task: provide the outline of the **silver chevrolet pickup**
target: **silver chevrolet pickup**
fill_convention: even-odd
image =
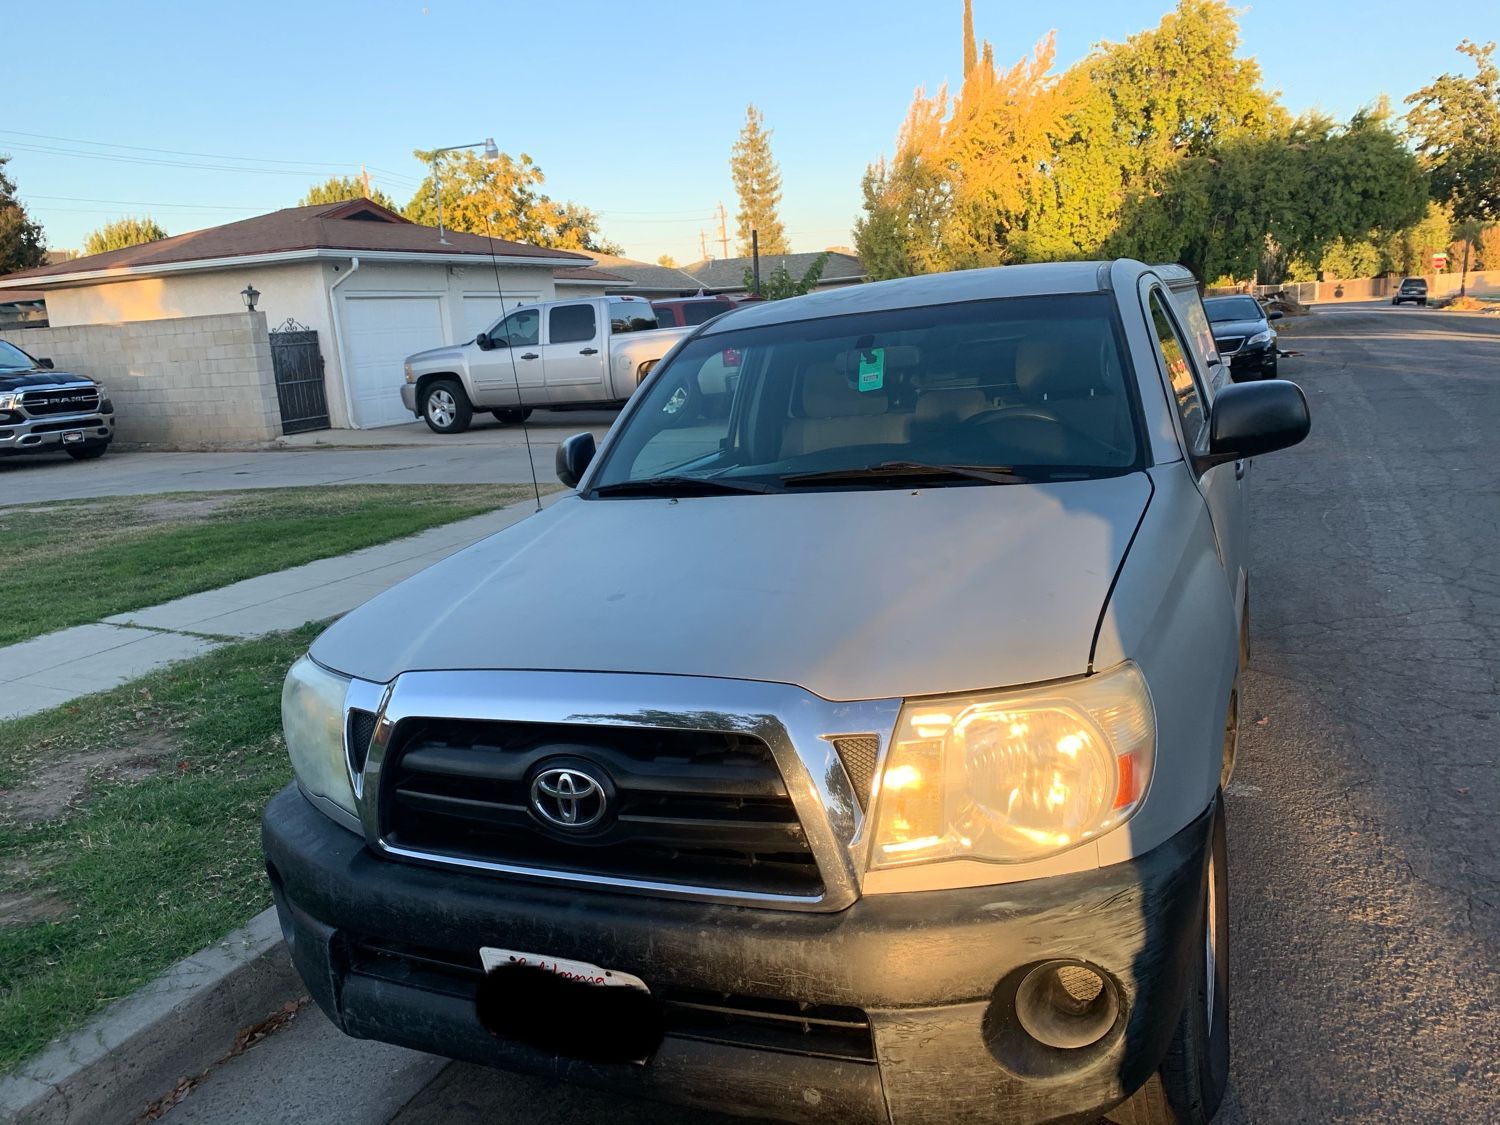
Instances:
[[[14,345],[0,339],[0,456],[63,451],[78,460],[94,459],[104,454],[114,436],[114,406],[102,386],[85,377],[53,370],[51,359],[33,357]]]
[[[317,1003],[348,1034],[622,1092],[794,1123],[976,1125],[1082,1121],[1204,1125],[1223,1099],[1229,1070],[1229,913],[1225,790],[1234,768],[1249,622],[1249,459],[1298,443],[1310,428],[1302,390],[1281,379],[1238,384],[1202,350],[1196,290],[1138,261],[1013,266],[875,283],[738,308],[700,327],[658,366],[597,449],[586,432],[557,447],[558,476],[575,493],[378,596],[325,631],[287,676],[282,717],[296,781],[270,802],[262,827],[268,874],[291,956]]]
[[[514,310],[469,343],[418,352],[406,359],[401,393],[404,406],[438,433],[458,433],[468,428],[475,410],[488,410],[501,422],[520,422],[536,407],[618,406],[627,400],[652,368],[691,328],[660,328],[650,301],[638,297],[618,296],[527,304]]]

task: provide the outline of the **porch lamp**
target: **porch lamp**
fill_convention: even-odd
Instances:
[[[491,160],[498,159],[499,152],[493,138],[487,138],[482,142],[451,146],[436,149],[432,151],[431,166],[439,212],[439,242],[445,245],[449,244],[445,236],[443,198],[441,192],[440,177],[438,157],[448,152],[482,148],[484,157]]]
[[[254,288],[253,283],[248,285],[240,294],[247,310],[251,312],[256,311],[256,303],[261,294]]]

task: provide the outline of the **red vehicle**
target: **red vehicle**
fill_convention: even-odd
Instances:
[[[737,306],[741,302],[723,295],[702,295],[693,297],[652,300],[652,306],[657,315],[658,322],[661,327],[679,327],[696,326]]]

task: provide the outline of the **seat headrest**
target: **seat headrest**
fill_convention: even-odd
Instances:
[[[802,403],[804,416],[811,418],[827,418],[882,414],[887,410],[887,396],[884,391],[861,392],[851,386],[849,380],[834,363],[827,363],[810,369],[803,374]]]
[[[1015,376],[1018,389],[1024,398],[1037,400],[1047,397],[1077,397],[1108,389],[1105,373],[1101,368],[1101,351],[1098,340],[1089,334],[1076,338],[1027,338],[1016,349]]]

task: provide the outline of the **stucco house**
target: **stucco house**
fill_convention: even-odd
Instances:
[[[329,420],[334,427],[366,428],[412,421],[397,396],[403,358],[414,351],[469,340],[516,304],[572,296],[594,296],[628,284],[625,279],[593,269],[593,259],[581,254],[449,231],[444,236],[365,199],[289,209],[145,244],[53,264],[0,278],[0,303],[12,289],[44,294],[47,318],[53,328],[144,322],[245,312],[245,289],[257,291],[257,307],[272,330],[288,321],[315,331],[322,358]]]

